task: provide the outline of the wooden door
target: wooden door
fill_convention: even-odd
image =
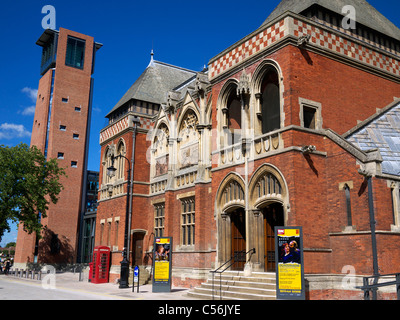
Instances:
[[[137,266],[143,265],[143,260],[142,262],[143,256],[143,244],[144,234],[140,233],[134,233],[133,236],[133,258],[132,265],[134,266],[138,265]]]
[[[231,214],[232,238],[232,257],[235,257],[233,267],[232,265],[232,270],[239,270],[244,271],[244,266],[246,262],[246,233],[245,212],[243,209],[239,209]]]
[[[275,266],[276,268],[275,259],[275,236],[274,231],[276,226],[284,226],[283,208],[281,204],[274,204],[269,206],[264,209],[264,235],[265,247],[264,245],[265,250],[264,254],[265,264],[265,272],[276,272]]]

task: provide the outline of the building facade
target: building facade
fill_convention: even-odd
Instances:
[[[31,144],[39,148],[47,158],[57,158],[60,166],[65,168],[66,174],[60,181],[64,188],[56,205],[50,203],[46,218],[41,218],[41,222],[45,227],[40,241],[35,234],[28,234],[23,230],[23,226],[19,225],[15,259],[15,267],[24,268],[29,263],[75,263],[78,259],[78,251],[81,223],[82,201],[85,201],[88,147],[92,97],[94,64],[96,51],[101,47],[92,37],[61,28],[58,32],[47,28],[36,43],[43,48],[37,101],[32,131]]]
[[[109,245],[113,252],[111,280],[119,278],[121,253],[124,249],[125,218],[129,223],[129,250],[131,265],[151,266],[154,237],[169,236],[174,238],[173,284],[194,287],[205,281],[209,272],[229,260],[234,254],[256,248],[256,254],[242,257],[232,266],[232,270],[242,270],[247,259],[252,262],[254,272],[273,272],[275,268],[275,247],[273,231],[275,226],[302,226],[304,235],[304,265],[310,299],[352,298],[361,295],[356,289],[343,286],[343,272],[350,266],[357,276],[399,272],[400,251],[396,244],[400,238],[398,147],[400,71],[400,30],[363,0],[341,1],[307,1],[297,2],[283,0],[258,29],[211,59],[206,70],[195,72],[152,60],[149,66],[107,116],[110,124],[100,132],[101,154],[99,198],[96,245]],[[357,10],[357,23],[354,29],[344,28],[342,8],[349,3]],[[113,165],[118,169],[115,176],[107,176],[107,169]],[[132,182],[131,199],[127,199],[128,180]],[[128,178],[128,165],[132,169]]]

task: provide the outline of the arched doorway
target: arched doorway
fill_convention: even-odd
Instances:
[[[281,203],[272,203],[261,210],[263,214],[264,236],[264,268],[266,272],[275,272],[275,235],[275,227],[280,226],[284,226],[284,214],[283,207]]]
[[[246,222],[245,211],[242,207],[234,211],[230,214],[231,220],[231,256],[234,257],[234,263],[232,266],[232,270],[243,270],[246,262]]]
[[[249,197],[252,214],[249,217],[249,225],[248,230],[252,230],[249,238],[252,242],[247,246],[256,248],[256,254],[252,256],[253,267],[258,271],[263,272],[275,272],[275,227],[282,227],[287,225],[288,221],[288,214],[290,209],[289,200],[288,188],[281,172],[276,167],[271,164],[263,164],[253,175],[250,181],[249,188],[250,193]]]
[[[230,269],[239,270],[243,270],[245,262],[245,255],[238,255],[238,259],[231,261],[232,258],[239,252],[246,251],[247,238],[246,229],[246,219],[245,202],[244,183],[242,178],[237,173],[230,173],[221,183],[217,194],[216,203],[217,224],[218,240],[218,265],[220,266],[229,261],[234,262]]]
[[[143,265],[143,258],[144,238],[146,234],[147,233],[143,230],[134,230],[134,231],[132,235],[132,266],[138,266]]]

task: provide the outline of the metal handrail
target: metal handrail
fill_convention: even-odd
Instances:
[[[214,300],[214,277],[215,273],[219,273],[220,275],[220,300],[222,300],[222,279],[221,281],[222,273],[224,272],[232,266],[236,261],[235,262],[236,257],[240,255],[240,254],[244,254],[247,256],[249,253],[254,254],[256,253],[255,247],[247,252],[245,252],[245,250],[237,252],[236,254],[215,270],[210,271],[212,274],[212,300]],[[226,269],[220,270],[222,268],[230,262],[232,261],[233,259],[233,262],[228,266],[224,268]],[[252,256],[250,256],[246,263],[248,263],[250,261],[251,257]]]
[[[363,286],[355,288],[360,289],[364,291],[364,299],[366,300],[370,300],[370,292],[372,292],[372,296],[373,300],[377,300],[377,292],[379,287],[393,286],[394,285],[396,286],[397,298],[397,300],[400,300],[400,273],[395,273],[397,274],[377,275],[371,276],[363,278]],[[388,282],[382,283],[378,283],[379,279],[385,277],[395,277],[395,278],[397,280]],[[372,284],[370,284],[370,280],[374,280]]]

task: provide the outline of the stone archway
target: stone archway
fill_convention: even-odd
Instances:
[[[235,253],[246,249],[246,244],[247,238],[246,231],[245,204],[244,181],[238,174],[231,173],[223,180],[219,188],[216,199],[216,208],[218,227],[218,265],[222,265],[231,258]],[[242,268],[240,263],[232,267],[237,269]]]
[[[256,171],[250,181],[249,188],[249,198],[251,210],[249,217],[250,230],[252,230],[250,239],[252,247],[256,248],[256,254],[252,256],[253,267],[255,271],[268,272],[274,271],[275,267],[274,252],[275,254],[274,231],[275,226],[287,226],[289,206],[289,198],[287,185],[280,171],[275,167],[266,163]]]

